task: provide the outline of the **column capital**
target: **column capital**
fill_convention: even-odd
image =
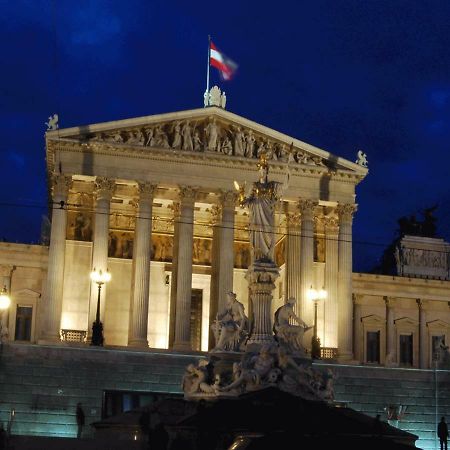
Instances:
[[[66,197],[68,194],[68,192],[72,185],[72,177],[67,175],[56,173],[51,174],[52,192],[52,196],[60,195]]]
[[[186,203],[194,203],[197,195],[198,188],[190,186],[183,185],[179,185],[179,198],[181,202]]]
[[[237,197],[238,197],[235,191],[231,191],[221,190],[219,196],[222,206],[226,208],[233,207],[236,205]]]
[[[324,216],[325,233],[328,234],[337,234],[338,232],[338,228],[339,222],[337,217],[333,216]]]
[[[96,177],[94,184],[94,190],[97,200],[103,199],[110,200],[114,194],[115,186],[115,180],[107,177]]]
[[[364,296],[361,294],[357,294],[353,293],[352,296],[352,301],[354,305],[361,305]]]
[[[209,210],[210,214],[210,221],[211,225],[215,225],[220,224],[221,220],[221,217],[222,209],[220,205],[213,204]]]
[[[318,202],[310,199],[299,199],[298,206],[300,212],[302,217],[302,220],[305,219],[313,220],[314,216],[314,210],[315,208],[318,204]]]
[[[181,209],[180,207],[180,203],[177,201],[173,201],[173,203],[169,205],[168,204],[168,209],[172,210],[173,212],[173,219],[175,219],[178,217],[179,217]]]
[[[421,299],[422,298],[417,298],[416,301],[416,303],[418,307],[419,311],[422,310],[426,310],[429,305],[429,301]]]
[[[12,273],[16,268],[16,266],[12,265],[0,265],[0,276],[6,277],[10,277],[12,274]],[[2,287],[0,284],[0,288]]]
[[[383,296],[383,299],[385,303],[386,307],[391,308],[395,306],[395,301],[397,300],[393,297],[385,296]]]
[[[338,204],[336,211],[338,215],[341,224],[342,223],[351,223],[353,218],[353,214],[355,213],[357,209],[357,205],[355,204]]]
[[[138,182],[138,188],[139,200],[152,200],[157,186],[156,184],[152,184],[148,182]]]
[[[288,227],[294,227],[300,225],[300,214],[298,213],[286,213],[286,220]]]

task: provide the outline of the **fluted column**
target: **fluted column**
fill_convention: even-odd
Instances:
[[[135,237],[133,253],[133,264],[132,277],[133,283],[131,295],[130,316],[130,325],[128,345],[138,347],[148,347],[147,333],[148,327],[149,294],[150,274],[151,250],[152,210],[153,196],[156,186],[149,183],[138,183],[139,197],[136,220]]]
[[[426,312],[425,308],[426,302],[420,299],[416,300],[418,306],[419,312],[419,366],[422,370],[428,367],[427,358],[428,354],[427,349],[428,349],[427,340],[426,316]]]
[[[339,219],[338,256],[338,355],[340,360],[351,360],[353,356],[352,333],[352,314],[353,310],[352,299],[352,226],[353,214],[356,209],[355,204],[340,204],[337,208]]]
[[[397,356],[395,335],[394,320],[394,309],[395,301],[393,298],[385,296],[384,299],[386,306],[386,365],[395,365],[397,362]]]
[[[176,303],[177,293],[178,256],[179,238],[180,209],[180,205],[178,202],[174,202],[170,207],[173,211],[173,223],[174,227],[172,256],[171,279],[170,304],[169,313],[169,348],[173,348],[175,336]]]
[[[299,305],[301,297],[300,265],[301,243],[300,218],[298,213],[286,213],[287,227],[287,232],[285,248],[286,271],[285,272],[286,300],[293,296],[296,300],[296,314],[299,310]]]
[[[108,269],[107,265],[108,259],[109,218],[110,212],[110,202],[114,192],[115,185],[115,181],[105,177],[97,177],[95,181],[95,186],[94,193],[96,202],[95,209],[95,217],[93,246],[92,265],[91,270],[95,268],[104,272]],[[95,282],[91,282],[91,291],[89,307],[89,313],[88,332],[90,337],[92,334],[92,324],[95,320],[98,295],[98,286]],[[107,289],[106,284],[102,286],[100,301],[100,316],[105,324],[104,318],[106,291]]]
[[[211,209],[212,242],[211,257],[211,267],[210,290],[210,301],[209,320],[210,330],[218,311],[219,296],[220,250],[221,219],[221,207],[217,205],[213,205]],[[210,332],[209,335],[209,347],[210,349],[214,348],[215,344],[214,334]]]
[[[234,241],[234,228],[236,196],[235,192],[227,191],[223,191],[221,195],[222,217],[221,224],[220,240],[219,281],[218,293],[219,297],[218,308],[219,312],[225,309],[227,302],[227,293],[233,290],[234,253],[234,249],[233,245]]]
[[[175,333],[174,349],[179,350],[191,350],[190,333],[190,320],[192,281],[192,267],[193,233],[194,211],[195,195],[196,191],[191,186],[180,187],[180,207],[179,230],[178,257],[176,304]]]
[[[60,174],[53,174],[52,179],[52,193],[53,205],[52,210],[51,233],[48,262],[47,281],[45,308],[45,326],[42,335],[43,340],[49,342],[60,342],[60,328],[62,305],[65,253],[67,214],[65,204],[71,183],[71,177]]]
[[[326,217],[325,222],[325,289],[327,292],[327,298],[325,302],[325,321],[326,327],[323,346],[337,348],[338,344],[338,323],[337,319],[338,315],[338,230],[338,223],[337,218],[331,217]]]
[[[12,274],[16,267],[12,265],[2,265],[0,268],[0,274],[2,277],[2,283],[0,289],[6,288],[7,293],[11,296],[11,280]],[[1,332],[0,340],[9,340],[9,332],[8,328],[9,324],[9,314],[11,310],[11,306],[10,308],[0,312],[0,318],[1,324],[0,328]]]
[[[309,325],[311,325],[313,321],[313,307],[312,303],[308,298],[308,291],[312,286],[313,280],[314,246],[314,209],[317,205],[317,202],[307,199],[300,199],[299,204],[299,208],[301,215],[301,241],[300,264],[300,276],[301,290],[300,307],[299,309],[301,318]]]

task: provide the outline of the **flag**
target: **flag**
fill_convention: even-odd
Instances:
[[[232,78],[238,67],[236,63],[227,57],[221,52],[218,50],[212,41],[210,41],[210,65],[218,69],[220,73],[224,80],[229,80]]]

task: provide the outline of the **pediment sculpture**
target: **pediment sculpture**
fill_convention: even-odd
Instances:
[[[258,159],[264,154],[268,160],[285,162],[310,166],[325,166],[325,160],[320,156],[312,154],[302,149],[277,141],[236,123],[226,123],[215,116],[211,116],[199,119],[189,119],[172,121],[153,125],[97,133],[87,136],[88,142],[96,142],[153,148],[179,150],[189,152],[212,153],[251,159]],[[224,102],[222,93],[221,101]]]

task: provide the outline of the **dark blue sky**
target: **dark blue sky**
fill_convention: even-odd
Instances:
[[[222,85],[228,96],[227,109],[353,161],[359,148],[368,154],[369,174],[357,189],[358,212],[354,223],[355,269],[365,271],[376,264],[384,248],[394,237],[398,217],[415,213],[438,202],[438,234],[450,241],[450,193],[448,186],[450,155],[450,32],[450,1],[395,0],[257,1],[229,0],[225,2],[133,0],[122,1],[0,0],[0,36],[2,47],[0,111],[2,171],[0,197],[3,212],[0,224],[0,236],[10,241],[39,241],[41,215],[46,213],[47,190],[45,177],[44,124],[50,114],[57,112],[64,127],[201,107],[205,85],[207,38],[210,33],[217,46],[240,65],[235,80]]]

